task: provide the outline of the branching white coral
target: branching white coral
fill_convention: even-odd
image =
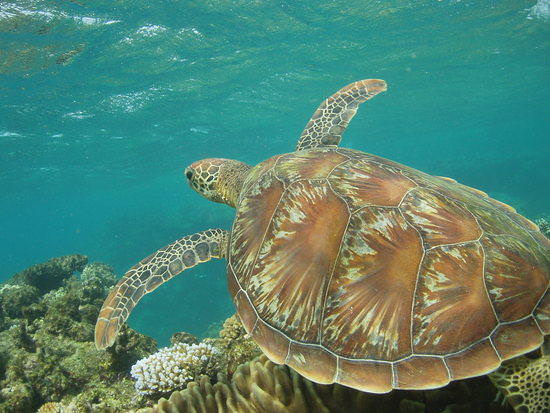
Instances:
[[[178,389],[184,388],[186,384],[202,374],[212,375],[219,368],[219,350],[210,344],[202,342],[198,344],[192,344],[178,343],[170,347],[164,348],[153,354],[136,362],[131,369],[131,375],[136,380],[135,387],[138,392],[144,395],[169,392]]]

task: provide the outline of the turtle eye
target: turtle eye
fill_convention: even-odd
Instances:
[[[185,173],[186,176],[188,180],[191,180],[193,176],[193,172],[191,170],[187,170]]]

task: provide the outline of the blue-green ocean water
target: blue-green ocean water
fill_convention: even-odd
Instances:
[[[380,155],[437,175],[450,176],[513,206],[531,219],[550,213],[550,4],[549,0],[421,1],[318,0],[292,1],[243,0],[163,1],[129,0],[69,1],[0,1],[0,281],[28,266],[62,254],[83,253],[114,266],[120,274],[144,256],[186,234],[211,227],[230,228],[234,212],[231,208],[204,200],[186,186],[181,172],[190,162],[206,157],[234,158],[255,164],[273,155],[292,150],[305,123],[322,100],[347,83],[364,78],[385,78],[389,91],[364,105],[346,132],[342,145]],[[130,319],[130,325],[166,343],[172,332],[185,330],[199,335],[234,311],[226,287],[224,262],[212,262],[188,271],[144,298]]]

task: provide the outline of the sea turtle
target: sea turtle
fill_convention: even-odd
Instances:
[[[322,102],[306,126],[294,152],[275,156],[253,167],[233,159],[205,159],[191,164],[184,173],[192,188],[208,199],[237,208],[232,230],[213,229],[186,236],[150,255],[128,271],[105,300],[96,325],[95,340],[98,350],[112,345],[121,326],[141,297],[182,271],[213,258],[226,258],[229,289],[244,328],[273,362],[286,364],[316,383],[338,383],[368,392],[382,393],[397,389],[429,389],[443,386],[451,381],[494,372],[503,362],[539,348],[550,331],[550,243],[534,223],[516,213],[514,209],[450,178],[436,177],[374,155],[338,147],[343,133],[360,104],[387,89],[384,80],[371,79],[352,83]],[[508,373],[500,377],[501,384],[518,372],[530,383],[523,404],[535,411],[548,401],[548,359],[542,356],[542,366],[529,370],[530,362],[506,363]]]

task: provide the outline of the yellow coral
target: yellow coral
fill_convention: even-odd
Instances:
[[[48,402],[43,405],[38,409],[37,413],[63,413],[64,411],[64,407],[61,403],[55,402]]]
[[[222,350],[227,363],[227,372],[230,374],[234,372],[238,366],[253,359],[263,353],[258,346],[246,332],[242,324],[237,315],[233,315],[224,322],[222,330],[220,331],[219,338],[215,340],[217,346]]]

